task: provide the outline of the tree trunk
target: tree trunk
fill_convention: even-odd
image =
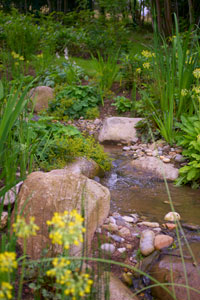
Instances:
[[[164,11],[165,17],[165,33],[168,37],[169,36],[172,34],[172,22],[171,7],[171,0],[165,0],[165,4],[164,8],[165,7]]]
[[[161,11],[160,4],[160,0],[156,0],[156,5],[157,17],[158,29],[161,34],[162,31],[162,24]]]
[[[194,10],[192,0],[188,0],[189,12],[190,25],[194,24]]]

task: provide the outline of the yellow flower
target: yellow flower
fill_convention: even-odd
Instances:
[[[12,252],[3,252],[5,253],[0,253],[0,271],[3,272],[7,272],[9,273],[13,271],[13,269],[17,268],[16,255],[16,253]]]
[[[200,86],[194,86],[192,90],[195,94],[200,94]]]
[[[141,53],[144,57],[148,58],[155,57],[155,53],[151,53],[151,52],[147,50],[143,50]]]
[[[12,51],[11,54],[12,55],[14,59],[17,59],[21,56],[19,54],[15,53],[15,51]]]
[[[29,220],[29,224],[27,224],[24,217],[18,216],[17,217],[16,223],[13,224],[13,231],[17,234],[15,235],[22,238],[26,238],[32,235],[32,236],[36,235],[36,231],[39,230],[39,227],[34,223],[35,219],[34,217],[30,217]]]
[[[186,89],[182,89],[181,92],[181,96],[183,96],[183,97],[187,95],[188,94],[188,90]]]
[[[43,53],[39,54],[36,56],[39,58],[43,58]]]
[[[0,299],[4,299],[4,300],[8,299],[12,299],[12,294],[11,292],[13,288],[12,285],[11,285],[7,282],[3,282],[1,283],[0,294]]]
[[[19,59],[20,61],[24,61],[24,57],[22,56],[20,56]]]
[[[18,66],[19,64],[19,62],[15,62],[15,66]]]
[[[53,244],[56,244],[63,245],[65,249],[69,249],[69,245],[73,244],[78,246],[80,242],[84,241],[83,240],[82,233],[85,232],[85,228],[82,226],[83,220],[82,216],[78,214],[76,210],[72,210],[71,212],[66,211],[63,213],[59,213],[55,212],[53,216],[51,222],[50,220],[46,221],[48,226],[52,226],[49,236],[52,241]]]
[[[193,73],[194,77],[196,78],[200,78],[200,68],[198,68],[194,70]]]
[[[143,63],[143,67],[147,69],[151,68],[150,67],[150,63],[146,62],[147,63]]]
[[[141,72],[141,68],[137,68],[136,71],[136,73],[140,74]]]

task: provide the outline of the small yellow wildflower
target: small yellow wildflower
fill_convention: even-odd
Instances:
[[[199,77],[200,79],[200,68],[198,68],[194,70],[193,73],[194,77],[198,79]]]
[[[143,63],[143,67],[146,69],[149,69],[150,67],[150,63],[146,62],[147,63]]]
[[[18,54],[14,51],[12,51],[11,54],[12,55],[14,59],[19,59],[20,55]]]
[[[183,97],[187,95],[188,94],[188,90],[186,89],[182,89],[181,92],[181,96],[183,96]]]
[[[141,72],[141,68],[137,68],[136,71],[136,73],[140,74]]]
[[[15,66],[18,66],[19,64],[19,62],[15,62]]]
[[[12,292],[11,292],[13,288],[12,285],[11,285],[7,282],[3,282],[1,283],[0,294],[0,299],[4,299],[4,300],[8,299],[12,299]]]
[[[20,56],[19,59],[20,61],[24,61],[24,57],[22,56]]]
[[[17,268],[16,255],[16,253],[12,252],[3,252],[5,253],[0,253],[0,271],[3,272],[7,272],[9,273],[13,271],[13,269]]]
[[[83,241],[82,233],[85,232],[85,228],[81,225],[84,219],[78,214],[76,210],[72,210],[71,212],[66,211],[63,213],[59,213],[55,212],[53,217],[51,221],[48,220],[47,223],[48,226],[52,226],[52,228],[49,236],[52,241],[53,244],[56,244],[63,245],[65,249],[69,249],[69,245],[73,244],[78,246],[80,242],[84,242]]]
[[[194,86],[192,90],[195,94],[200,94],[200,86]]]
[[[39,58],[43,58],[43,53],[39,54],[36,56]]]
[[[147,50],[143,50],[141,53],[144,57],[148,58],[155,57],[155,53],[151,53],[151,52]]]
[[[34,217],[30,217],[29,220],[29,224],[27,224],[24,217],[18,216],[17,217],[16,223],[13,224],[13,230],[16,234],[16,236],[23,238],[27,238],[32,235],[32,236],[36,235],[36,231],[39,230],[39,227],[34,223],[35,219]]]

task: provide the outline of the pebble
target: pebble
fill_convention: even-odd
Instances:
[[[153,228],[153,231],[156,233],[160,233],[161,232],[161,228]]]
[[[126,248],[124,247],[116,249],[121,253],[124,253],[126,250]]]
[[[173,242],[173,238],[171,236],[167,235],[159,234],[161,235],[158,235],[155,237],[154,244],[156,250],[161,250],[162,248],[169,247]]]
[[[170,212],[166,214],[164,218],[165,221],[172,221],[172,222],[176,220],[180,220],[180,215],[176,212]]]
[[[115,224],[110,223],[110,224],[101,225],[103,226],[101,227],[109,231],[117,231],[118,230],[118,226]]]
[[[164,224],[166,227],[166,228],[170,230],[174,230],[177,226],[176,224],[168,223]]]
[[[130,230],[128,228],[124,227],[123,227],[118,231],[120,235],[120,236],[125,237],[130,236]]]
[[[130,147],[126,146],[124,148],[123,146],[123,151],[130,151]]]
[[[174,161],[175,159],[175,161],[180,163],[185,161],[185,158],[180,154],[176,154]]]
[[[115,246],[112,244],[106,243],[101,245],[101,250],[102,250],[107,253],[109,254],[113,254],[115,251]]]
[[[155,222],[147,222],[143,221],[145,222],[141,222],[136,225],[142,226],[142,225],[154,228],[155,227],[159,227],[159,223]]]
[[[139,219],[139,217],[137,213],[133,214],[130,214],[130,215],[133,219],[133,223],[137,223]]]
[[[169,163],[171,161],[170,158],[165,157],[161,160],[165,163]]]
[[[134,223],[134,218],[132,217],[126,216],[121,217],[123,218],[123,220],[129,223]]]
[[[146,230],[142,232],[140,240],[140,249],[141,253],[145,256],[147,256],[153,252],[155,248],[154,245],[155,233],[151,230]]]
[[[111,216],[109,217],[110,223],[115,224],[116,224],[116,219],[113,217]]]
[[[114,235],[110,234],[110,237],[115,241],[121,243],[125,241],[125,239],[117,235]]]

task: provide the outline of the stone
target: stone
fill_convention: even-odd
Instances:
[[[161,250],[162,248],[169,247],[173,242],[173,238],[171,236],[167,235],[160,234],[155,236],[154,245],[156,250]]]
[[[110,223],[108,224],[106,224],[102,225],[102,228],[107,230],[110,231],[117,231],[118,230],[118,226],[116,224]]]
[[[136,133],[135,125],[142,119],[140,118],[130,118],[116,117],[106,118],[105,120],[99,134],[98,138],[99,142],[117,142],[115,143],[122,142],[129,143],[137,140]]]
[[[199,278],[200,266],[200,243],[190,243],[191,249],[195,257],[197,262],[197,266],[195,266],[188,250],[186,246],[183,246],[184,266],[183,265],[182,260],[179,249],[176,249],[169,253],[165,256],[161,256],[161,259],[156,263],[155,263],[150,272],[150,275],[157,280],[162,284],[166,284],[170,283],[173,285],[167,285],[167,287],[170,291],[176,295],[175,300],[189,300],[187,299],[195,300],[200,300],[200,282]],[[172,300],[172,298],[167,291],[164,290],[161,285],[152,288],[152,293],[155,299],[162,300]],[[182,285],[186,285],[186,282],[184,274],[184,269],[186,269],[187,276],[188,286],[197,290],[198,290],[198,294],[195,290],[188,289],[190,296],[188,296],[186,287],[180,286],[175,285],[177,284]],[[154,284],[153,280],[151,283]]]
[[[8,219],[8,212],[4,211],[2,211],[1,216],[0,225],[0,229],[2,229],[6,227]]]
[[[165,157],[161,160],[165,163],[169,163],[170,162],[170,158]]]
[[[164,218],[165,221],[172,221],[172,222],[180,220],[180,215],[176,212],[170,212],[166,214]]]
[[[104,285],[104,289],[103,289],[101,294],[102,294],[101,300],[106,300],[107,298],[108,297],[104,296],[109,294],[109,300],[139,300],[139,298],[133,294],[131,290],[119,279],[112,273],[106,272],[104,275],[103,281]],[[108,289],[107,293],[106,294],[105,288],[108,286],[109,291]]]
[[[126,222],[130,223],[134,223],[134,218],[132,217],[127,216],[123,216],[122,219]]]
[[[117,235],[113,234],[113,236],[111,233],[110,237],[116,242],[121,243],[125,241],[125,239]]]
[[[111,223],[116,224],[116,219],[112,216],[110,216],[109,219]]]
[[[6,192],[5,196],[0,198],[0,203],[2,203],[3,201],[4,206],[8,206],[9,204],[13,204],[15,201],[22,185],[23,183],[23,181],[20,182],[13,187],[7,192]]]
[[[32,104],[31,105],[29,101],[29,107],[35,106],[34,107],[34,112],[38,113],[39,112],[43,110],[48,108],[49,101],[53,99],[54,97],[53,89],[47,86],[38,86],[38,87],[31,89],[28,96],[31,100]]]
[[[147,256],[152,253],[155,249],[154,245],[155,233],[151,230],[146,230],[141,233],[140,244],[140,249],[141,253],[145,256]]]
[[[185,161],[186,159],[180,154],[176,154],[175,158],[174,159],[175,161],[180,163]]]
[[[167,229],[172,230],[173,230],[178,226],[176,224],[170,223],[166,223],[165,225]]]
[[[157,227],[158,228],[159,227],[159,223],[155,222],[149,222],[143,221],[145,222],[140,222],[136,225],[142,226],[143,224],[143,226],[152,227],[152,228]]]
[[[102,251],[107,253],[108,254],[113,254],[115,251],[115,246],[114,245],[109,243],[106,243],[101,245],[101,249]]]
[[[123,149],[123,151],[130,151],[132,149],[130,147],[126,146],[124,146]]]
[[[125,238],[128,236],[130,236],[130,230],[128,228],[124,227],[122,227],[119,231],[120,236],[124,237]]]
[[[27,239],[27,254],[33,259],[39,259],[44,248],[49,245],[49,255],[55,255],[60,252],[60,247],[52,246],[49,236],[48,226],[46,225],[46,221],[52,219],[54,212],[63,212],[66,210],[70,211],[76,209],[80,214],[84,206],[86,234],[86,238],[88,249],[90,249],[92,238],[97,228],[102,225],[109,213],[110,205],[110,193],[107,188],[92,180],[82,175],[74,174],[64,169],[60,169],[45,173],[40,171],[31,173],[24,182],[22,187],[18,196],[18,213],[21,212],[23,207],[26,206],[22,214],[26,217],[26,221],[28,221],[30,216],[35,216],[35,222],[40,228],[37,235]],[[83,245],[70,247],[70,255],[79,255]],[[23,241],[20,238],[18,241],[21,247],[23,245]],[[14,219],[14,212],[12,215],[12,223]]]
[[[147,156],[145,157],[141,157],[135,160],[131,161],[131,166],[140,170],[142,169],[145,173],[145,171],[153,172],[158,178],[163,179],[163,173],[167,180],[171,180],[171,181],[175,180],[178,176],[178,169],[176,168],[171,164],[170,163],[166,164],[162,162],[159,158]]]
[[[130,214],[130,215],[133,219],[133,223],[137,223],[139,219],[139,217],[137,213],[133,214]]]
[[[84,157],[79,157],[73,162],[67,165],[66,165],[64,169],[66,169],[72,173],[75,174],[81,174],[91,179],[92,179],[96,176],[102,175],[103,171],[102,171],[97,163],[91,159],[88,159]]]
[[[116,249],[121,253],[124,253],[126,250],[126,248],[124,247]]]
[[[125,271],[122,275],[122,280],[126,285],[131,286],[133,285],[133,274],[129,272],[126,273]]]

